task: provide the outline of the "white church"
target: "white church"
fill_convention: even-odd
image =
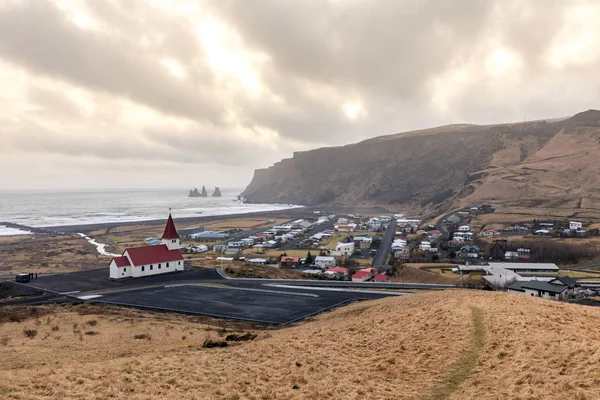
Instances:
[[[180,238],[170,213],[162,237],[162,244],[153,246],[147,246],[128,248],[123,252],[122,256],[113,258],[110,264],[110,279],[116,279],[142,277],[184,270],[184,260],[180,250]]]

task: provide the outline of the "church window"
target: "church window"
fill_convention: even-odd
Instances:
[[[141,266],[141,270],[142,272],[145,271],[145,267],[143,266]]]
[[[150,265],[150,270],[153,270],[153,265]]]
[[[161,269],[161,265],[159,262],[158,267],[160,269]]]
[[[167,261],[166,265],[167,269],[169,267],[169,263]]]
[[[182,264],[181,263],[181,261],[178,261],[178,265]]]
[[[123,268],[123,272],[126,272],[126,268]]]

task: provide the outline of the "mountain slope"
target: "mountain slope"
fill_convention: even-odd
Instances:
[[[600,111],[590,110],[568,119],[550,122],[540,121],[518,124],[482,126],[474,125],[455,125],[380,137],[341,147],[323,148],[294,154],[293,158],[285,159],[266,169],[256,170],[253,179],[242,195],[252,202],[274,202],[310,205],[329,204],[400,205],[409,209],[446,206],[459,202],[504,200],[517,193],[544,200],[564,195],[597,198],[599,160],[593,160],[595,154],[600,154]],[[577,180],[573,180],[570,164],[577,159]]]

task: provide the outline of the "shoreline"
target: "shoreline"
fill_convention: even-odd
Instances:
[[[315,216],[314,211],[322,211],[322,215],[326,215],[332,213],[345,213],[358,210],[362,212],[390,212],[381,206],[359,206],[355,207],[341,206],[301,206],[277,210],[263,211],[256,211],[240,213],[186,217],[173,217],[174,221],[178,223],[199,223],[207,221],[219,221],[232,218],[269,216],[277,217],[306,218]],[[160,225],[165,223],[167,218],[160,219],[152,219],[132,221],[118,221],[93,223],[70,225],[60,225],[41,227],[34,227],[17,224],[9,222],[0,222],[0,225],[14,226],[24,230],[28,230],[35,234],[87,233],[96,230],[114,228],[124,226],[147,225]],[[17,235],[6,235],[9,236],[19,236]]]

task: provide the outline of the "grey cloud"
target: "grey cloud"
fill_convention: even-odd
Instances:
[[[202,82],[196,81],[194,86],[169,78],[157,59],[124,42],[113,41],[110,37],[79,29],[65,20],[58,10],[47,2],[22,2],[14,7],[5,7],[0,13],[0,56],[38,73],[48,75],[96,90],[115,94],[149,106],[164,113],[187,117],[193,119],[205,119],[218,123],[223,113],[222,106],[217,103],[211,95],[210,82]]]

